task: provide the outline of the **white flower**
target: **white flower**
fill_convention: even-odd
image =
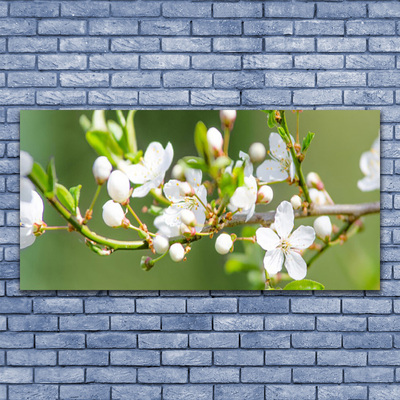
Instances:
[[[218,152],[216,153],[222,152],[223,144],[223,139],[222,135],[219,130],[214,127],[211,128],[207,130],[207,138],[208,144],[210,148],[213,152]]]
[[[207,191],[204,185],[201,184],[202,176],[201,170],[187,169],[185,173],[187,182],[181,182],[177,180],[171,180],[164,185],[164,193],[167,199],[172,202],[171,206],[166,209],[161,217],[157,217],[154,222],[157,228],[164,233],[167,237],[171,237],[163,225],[166,224],[169,228],[178,227],[178,232],[182,222],[181,217],[182,210],[188,210],[192,211],[197,222],[196,228],[196,232],[200,232],[204,224],[206,217],[206,211],[203,205],[207,205]],[[190,185],[191,191],[194,195],[186,195],[186,190],[181,190],[181,186],[185,187],[188,183]],[[171,233],[177,233],[174,228]]]
[[[157,216],[154,220],[154,226],[158,229],[157,233],[168,238],[176,237],[181,235],[180,229],[180,225],[174,225],[172,226],[167,224],[166,221],[167,217],[170,218],[164,213],[159,216]]]
[[[23,176],[28,176],[32,171],[34,161],[31,155],[25,151],[21,150],[20,153],[20,175]]]
[[[122,203],[126,201],[129,197],[130,193],[130,185],[128,177],[122,171],[116,170],[111,173],[107,183],[107,190],[109,195],[115,202]]]
[[[270,275],[274,275],[282,269],[284,263],[288,273],[294,280],[301,280],[306,276],[307,270],[307,264],[299,253],[299,251],[307,248],[315,241],[315,233],[312,227],[301,226],[292,233],[294,225],[294,215],[293,208],[289,202],[284,201],[278,206],[275,217],[275,223],[276,234],[271,228],[259,228],[256,232],[256,238],[257,242],[266,252],[264,259],[264,267]]]
[[[171,143],[168,142],[165,150],[159,142],[151,142],[149,145],[140,163],[126,166],[123,167],[123,171],[127,174],[131,182],[135,184],[139,184],[142,186],[135,188],[132,194],[132,197],[144,197],[148,194],[150,190],[159,187],[163,181],[167,170],[168,170],[172,162],[174,153]]]
[[[153,241],[153,245],[156,252],[156,253],[160,254],[164,254],[168,251],[169,247],[169,242],[167,238],[161,235],[157,235],[154,239]]]
[[[169,254],[173,262],[178,262],[182,261],[185,255],[185,251],[183,246],[179,243],[175,243],[170,247],[169,252]]]
[[[113,201],[114,200],[108,200],[103,206],[102,218],[107,225],[111,227],[120,227],[123,223],[125,219],[125,214],[120,204]]]
[[[273,199],[273,191],[271,187],[267,185],[262,185],[258,191],[257,196],[257,202],[260,203],[266,204],[270,203]]]
[[[181,211],[181,219],[182,223],[188,226],[195,226],[196,224],[196,218],[193,212],[187,209]]]
[[[301,198],[297,195],[293,195],[290,201],[293,208],[293,209],[297,210],[298,209],[302,206],[302,202]]]
[[[317,236],[323,240],[324,240],[330,237],[332,233],[332,225],[329,216],[322,216],[317,218],[314,222],[313,226]]]
[[[262,162],[265,158],[266,154],[266,150],[264,145],[263,144],[259,142],[255,142],[250,146],[249,151],[250,158],[253,163],[258,163]]]
[[[230,211],[235,211],[240,208],[246,215],[246,223],[253,215],[255,210],[255,206],[257,201],[257,181],[252,175],[248,177],[244,177],[244,185],[237,188],[232,196],[230,200],[229,207]]]
[[[223,233],[217,237],[215,244],[215,248],[218,253],[222,255],[228,254],[233,245],[233,243],[232,239],[230,235],[225,233]]]
[[[23,249],[33,244],[36,238],[34,234],[35,228],[34,224],[42,225],[43,214],[44,206],[43,201],[39,195],[36,191],[32,190],[30,196],[24,195],[24,198],[30,197],[30,201],[23,201],[21,196],[20,209],[20,248]]]
[[[360,190],[365,191],[380,190],[380,142],[378,137],[374,142],[372,148],[368,151],[363,153],[360,160],[360,168],[365,176],[363,179],[359,180],[357,185]]]
[[[232,129],[232,128],[237,116],[237,114],[236,110],[220,110],[220,119],[223,126],[230,128],[228,129]]]
[[[319,189],[312,188],[310,189],[309,190],[309,195],[312,202],[318,205],[324,205],[329,204],[329,202],[324,192],[317,190]]]
[[[246,153],[240,150],[239,154],[239,158],[241,158],[241,160],[236,161],[235,165],[233,162],[224,170],[228,173],[231,174],[233,173],[233,168],[239,168],[243,166],[244,164],[244,176],[247,177],[251,176],[253,173],[253,165],[251,161],[250,160],[250,156]]]
[[[171,175],[171,176],[173,179],[182,180],[184,179],[184,171],[181,165],[177,164],[172,168]]]
[[[286,144],[278,133],[272,133],[270,135],[269,139],[270,149],[269,153],[272,159],[273,160],[266,160],[257,168],[256,175],[258,178],[267,183],[283,181],[289,177],[293,181],[295,174],[295,167],[290,153],[287,149]]]
[[[93,165],[92,170],[94,177],[98,184],[101,185],[106,181],[107,181],[110,175],[112,170],[112,166],[108,159],[104,156],[99,156],[95,161]]]

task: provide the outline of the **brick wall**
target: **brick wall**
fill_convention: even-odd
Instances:
[[[400,71],[399,2],[395,1],[214,1],[49,1],[1,1],[0,6],[0,259],[0,398],[19,399],[264,399],[400,399],[400,299],[400,230],[400,132]],[[373,108],[382,110],[382,290],[378,292],[309,293],[282,294],[254,292],[19,292],[18,206],[18,165],[19,110],[29,108],[224,108],[268,108],[278,106],[289,108]]]

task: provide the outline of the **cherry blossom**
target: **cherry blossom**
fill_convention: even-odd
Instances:
[[[275,224],[276,233],[270,228],[259,228],[256,232],[256,241],[266,252],[264,259],[264,267],[269,275],[274,275],[282,270],[283,263],[290,277],[296,280],[304,279],[307,272],[307,265],[299,252],[309,247],[315,241],[315,232],[313,228],[308,226],[301,226],[292,233],[294,225],[294,213],[292,205],[288,201],[283,201],[278,207],[276,212],[274,226]]]
[[[358,181],[358,187],[361,191],[365,191],[380,190],[380,142],[379,137],[374,141],[372,148],[368,151],[363,153],[360,159],[360,168],[365,177]]]
[[[44,224],[42,220],[43,216],[44,205],[42,199],[36,191],[31,190],[29,196],[21,191],[20,212],[20,248],[23,249],[33,244],[36,239],[35,232],[35,224],[40,225]],[[28,202],[23,200],[29,198],[31,199]]]
[[[230,200],[229,207],[230,210],[233,211],[240,209],[246,214],[246,222],[253,216],[257,199],[258,192],[257,187],[257,182],[253,175],[248,176],[250,177],[244,177],[244,185],[237,188],[232,196]]]

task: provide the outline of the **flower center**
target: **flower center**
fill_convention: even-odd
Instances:
[[[279,247],[280,247],[282,251],[286,254],[289,250],[291,247],[289,241],[286,239],[281,239],[281,242]]]

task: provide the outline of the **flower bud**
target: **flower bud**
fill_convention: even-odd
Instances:
[[[230,235],[225,233],[223,233],[217,237],[215,244],[215,248],[218,253],[222,255],[228,254],[233,245],[233,243],[232,239]]]
[[[292,197],[290,201],[292,206],[294,210],[300,209],[302,205],[302,201],[300,197],[297,195],[292,196]]]
[[[322,239],[325,240],[331,236],[332,232],[332,225],[329,217],[327,216],[322,216],[317,218],[314,222],[313,226],[317,236]]]
[[[320,177],[317,173],[313,172],[311,172],[307,175],[306,180],[307,186],[311,188],[315,188],[319,190],[323,190],[324,189],[324,185]]]
[[[185,251],[183,246],[179,243],[175,243],[170,247],[169,252],[170,257],[174,262],[178,262],[182,261],[185,255]]]
[[[180,227],[179,230],[180,228],[180,233],[183,235],[189,235],[191,234],[191,230],[190,229],[186,224],[182,223],[181,223]]]
[[[176,164],[173,168],[171,173],[171,177],[174,179],[179,180],[183,180],[184,178],[184,171],[180,164]]]
[[[122,203],[126,201],[129,197],[130,193],[130,183],[128,177],[122,172],[118,170],[114,170],[110,175],[107,184],[107,190],[109,195],[115,202]]]
[[[257,196],[257,202],[260,203],[267,204],[271,202],[273,198],[273,191],[271,187],[267,185],[262,185],[258,191]]]
[[[168,251],[169,247],[169,243],[168,239],[161,235],[157,235],[154,239],[153,241],[153,245],[156,252],[156,253],[160,254],[164,254]]]
[[[219,130],[214,127],[211,127],[207,132],[207,140],[210,147],[214,152],[221,152],[223,147],[223,139],[222,135],[219,131]]]
[[[187,209],[183,209],[181,213],[181,222],[188,226],[195,226],[197,221],[196,222],[196,218],[193,212]]]
[[[108,159],[104,156],[99,156],[95,161],[92,168],[92,171],[95,179],[98,184],[101,185],[106,181],[107,181],[110,175],[112,170],[112,166]]]
[[[220,119],[223,126],[226,127],[230,129],[232,129],[237,115],[236,110],[220,110]]]
[[[108,200],[103,206],[103,210],[102,215],[104,221],[108,226],[113,227],[119,227],[123,225],[125,218],[125,214],[120,204],[116,203],[112,200]]]
[[[192,193],[192,189],[189,183],[187,182],[181,182],[179,186],[179,191],[181,196],[190,196]]]
[[[251,162],[255,163],[259,163],[263,161],[265,159],[266,155],[266,151],[265,147],[262,143],[258,142],[254,142],[250,147],[249,150],[249,154]]]
[[[309,195],[312,202],[318,205],[323,205],[327,204],[327,199],[324,193],[314,188],[311,188],[309,191]]]

